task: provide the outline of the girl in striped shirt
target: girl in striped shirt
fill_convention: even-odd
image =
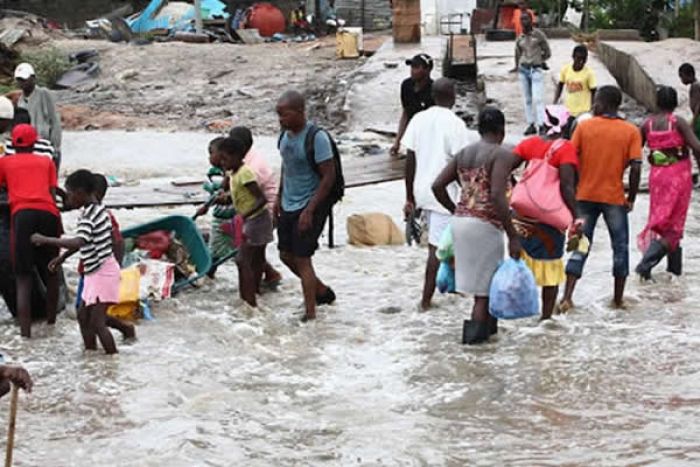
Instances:
[[[106,312],[108,307],[119,302],[120,267],[112,252],[112,225],[108,212],[96,197],[95,175],[86,170],[78,170],[69,176],[66,181],[67,196],[69,205],[74,208],[83,208],[78,222],[77,235],[73,238],[52,238],[36,234],[32,236],[32,242],[37,246],[46,245],[61,248],[67,250],[51,262],[49,268],[55,268],[71,255],[79,251],[84,268],[85,277],[82,295],[82,305],[78,311],[78,319],[86,350],[97,350],[97,337],[108,355],[117,352],[116,344],[106,324]]]

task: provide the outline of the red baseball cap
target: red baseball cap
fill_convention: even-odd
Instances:
[[[38,139],[38,134],[35,128],[28,124],[18,124],[12,131],[12,143],[15,148],[26,148],[34,146]]]

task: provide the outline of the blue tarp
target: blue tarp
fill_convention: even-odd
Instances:
[[[146,8],[136,17],[129,21],[129,25],[134,33],[143,33],[158,29],[163,29],[179,31],[186,31],[192,29],[192,23],[195,18],[195,13],[193,5],[180,16],[174,17],[170,15],[159,13],[162,7],[169,2],[166,0],[152,0]],[[218,0],[201,0],[201,6],[203,19],[225,18],[229,15],[225,10],[226,4]]]

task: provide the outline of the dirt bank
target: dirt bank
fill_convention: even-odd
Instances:
[[[56,41],[52,44],[68,52],[94,48],[100,52],[101,68],[99,79],[77,90],[57,92],[67,128],[75,129],[103,128],[120,129],[157,128],[181,131],[203,129],[218,130],[236,124],[246,124],[256,132],[268,134],[277,132],[278,128],[274,107],[280,93],[288,89],[298,89],[308,97],[310,113],[325,126],[337,129],[345,120],[343,106],[349,75],[364,59],[343,61],[335,59],[335,38],[327,38],[319,42],[295,44],[267,44],[253,45],[164,43],[141,46],[77,40]]]

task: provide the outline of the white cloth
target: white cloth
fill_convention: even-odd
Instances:
[[[443,234],[445,230],[450,224],[452,216],[450,215],[428,210],[426,213],[428,229],[428,243],[433,246],[438,247],[440,243]]]
[[[436,200],[432,192],[432,185],[444,168],[461,149],[479,140],[478,134],[467,129],[465,123],[447,107],[434,106],[415,115],[411,120],[402,139],[401,143],[405,148],[414,152],[416,160],[416,170],[414,184],[414,194],[417,208],[435,211],[439,213],[448,214],[447,210]],[[448,192],[453,201],[457,202],[459,187],[458,183],[453,183],[448,188]]]

